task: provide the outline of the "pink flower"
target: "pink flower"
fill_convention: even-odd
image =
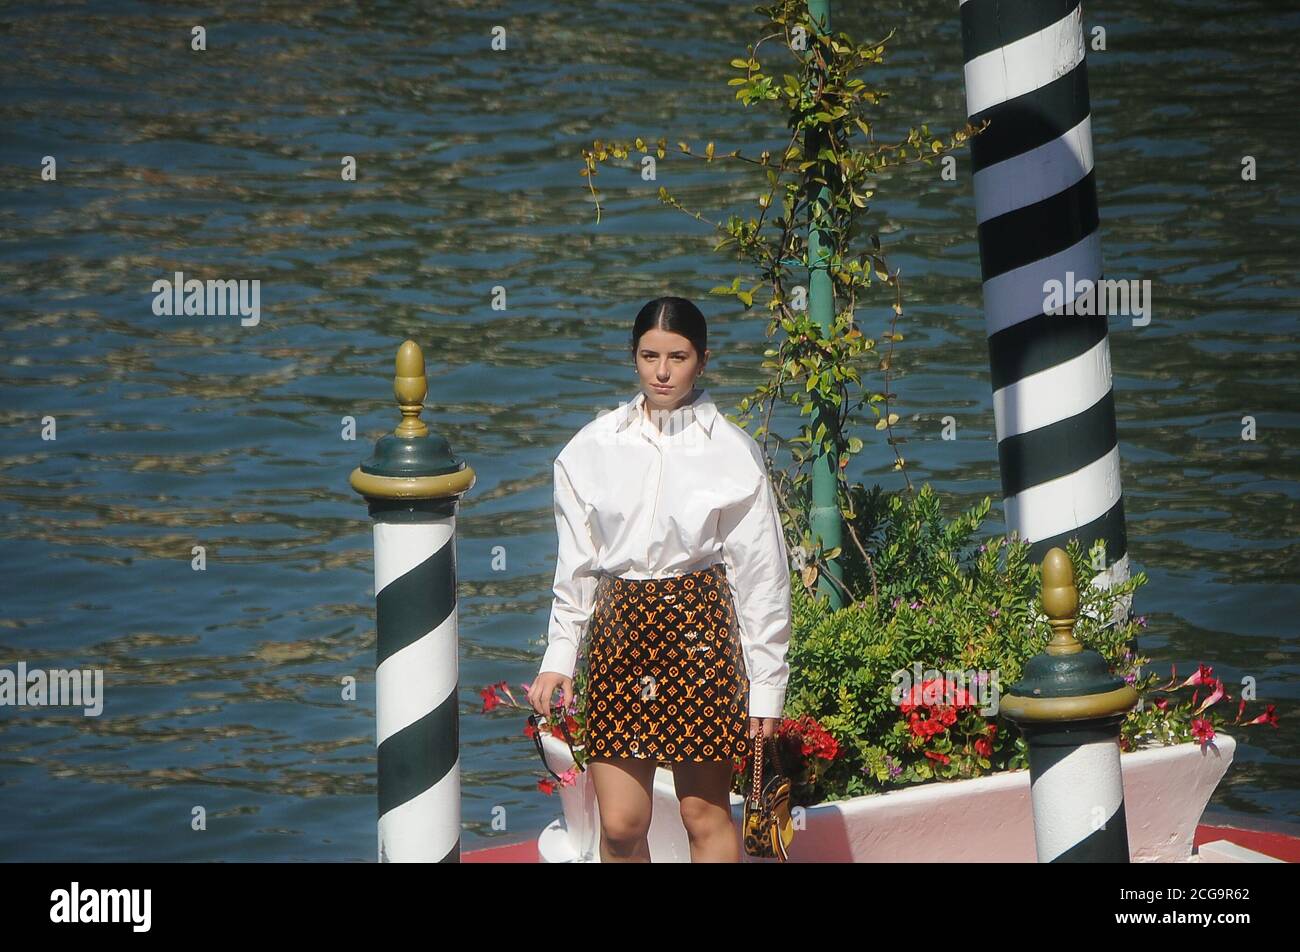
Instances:
[[[1212,725],[1208,720],[1197,718],[1192,721],[1191,727],[1191,731],[1194,738],[1201,743],[1202,750],[1204,750],[1205,746],[1213,740],[1215,733]]]
[[[1212,667],[1202,664],[1200,664],[1196,673],[1185,680],[1182,684],[1178,685],[1179,688],[1196,685],[1209,684],[1213,680],[1212,675]]]
[[[1201,714],[1209,707],[1225,696],[1224,682],[1220,680],[1213,680],[1210,683],[1213,688],[1213,692],[1206,699],[1194,712],[1197,715]]]
[[[506,681],[503,680],[496,685],[499,690],[503,691],[512,704],[517,707],[519,706],[515,700],[509,689]]]

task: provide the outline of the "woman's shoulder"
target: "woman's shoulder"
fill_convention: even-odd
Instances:
[[[585,450],[598,450],[607,445],[617,432],[618,426],[627,411],[628,405],[626,401],[613,408],[603,407],[596,413],[595,417],[580,428],[566,443],[557,456],[557,462],[574,462]]]
[[[729,454],[743,458],[747,456],[759,474],[766,475],[766,467],[761,447],[750,433],[729,419],[720,410],[716,417],[711,437]]]

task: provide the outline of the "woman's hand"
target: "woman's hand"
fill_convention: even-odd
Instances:
[[[753,738],[756,734],[761,720],[764,739],[775,736],[780,719],[769,717],[764,718],[750,717],[749,722],[749,728],[748,737]]]
[[[567,709],[573,697],[574,687],[572,678],[556,672],[542,672],[531,683],[527,697],[534,710],[551,717],[551,701],[557,688],[563,688],[562,707]]]

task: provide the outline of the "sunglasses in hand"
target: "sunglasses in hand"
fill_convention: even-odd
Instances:
[[[561,778],[550,766],[545,755],[545,751],[542,743],[540,725],[546,720],[545,716],[539,713],[529,714],[528,721],[533,728],[532,736],[539,755],[548,772],[559,782],[563,782]],[[562,712],[555,718],[574,757],[575,766],[577,762],[577,755],[573,748],[572,738],[567,725],[567,720]],[[586,769],[579,765],[579,770]]]

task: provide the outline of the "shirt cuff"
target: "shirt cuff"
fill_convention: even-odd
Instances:
[[[545,653],[538,673],[551,672],[562,674],[569,678],[573,676],[576,666],[577,648],[567,641],[558,641],[549,645]]]
[[[749,717],[774,718],[779,720],[783,717],[784,699],[786,691],[785,687],[755,685],[751,684],[749,690]]]

